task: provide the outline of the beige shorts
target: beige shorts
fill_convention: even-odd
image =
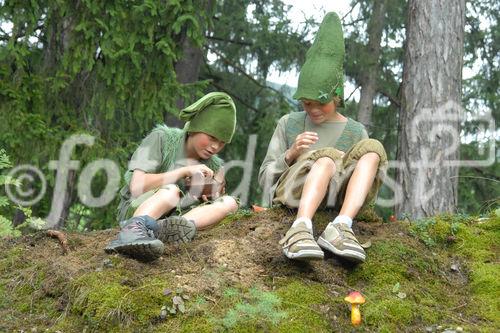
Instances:
[[[333,208],[339,211],[342,204],[350,177],[351,177],[358,160],[365,154],[371,152],[377,153],[380,157],[379,167],[373,184],[365,201],[363,208],[368,204],[374,202],[386,172],[388,162],[385,150],[380,142],[374,139],[364,139],[355,144],[350,150],[343,155],[338,150],[331,148],[326,148],[310,151],[300,156],[296,162],[280,176],[276,190],[274,195],[273,204],[284,205],[291,208],[298,208],[305,180],[312,166],[319,158],[326,157],[331,158],[335,163],[336,167],[336,171],[330,181],[327,194],[319,208]]]

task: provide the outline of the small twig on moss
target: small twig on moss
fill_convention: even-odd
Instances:
[[[465,304],[462,304],[458,306],[450,308],[449,310],[455,310],[463,307],[468,305],[468,303],[463,303]]]
[[[190,261],[190,262],[194,262],[193,261],[187,249],[185,244],[181,244],[182,249],[183,249]]]
[[[456,321],[461,321],[461,322],[469,324],[477,327],[479,325],[475,323],[470,321],[463,318],[457,317],[450,314],[446,314],[446,316]]]
[[[305,306],[301,304],[296,303],[282,300],[282,302],[283,304],[295,306],[303,309],[308,310],[320,315],[322,315],[324,314],[310,307]]]
[[[57,238],[59,241],[63,250],[63,254],[67,254],[69,251],[69,249],[66,235],[63,232],[55,230],[47,230],[46,235],[53,238]]]
[[[165,284],[165,282],[160,282],[156,283],[146,284],[140,287],[133,289],[130,290],[123,296],[122,297],[117,308],[112,311],[116,311],[118,313],[122,313],[121,308],[124,300],[132,293],[149,287],[161,285],[162,286],[166,285]],[[108,316],[109,318],[109,313]]]

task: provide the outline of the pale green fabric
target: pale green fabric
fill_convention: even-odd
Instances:
[[[305,179],[315,161],[323,157],[327,157],[335,161],[336,171],[330,182],[327,193],[321,207],[331,207],[340,210],[344,198],[348,183],[357,162],[364,154],[371,152],[377,153],[380,157],[380,161],[377,173],[373,184],[365,201],[364,206],[371,203],[375,200],[379,189],[385,176],[388,162],[386,153],[381,143],[374,139],[365,139],[358,142],[348,151],[343,155],[337,150],[330,148],[324,148],[317,150],[313,150],[300,156],[298,160],[280,176],[273,199],[273,204],[284,205],[291,208],[297,208],[299,204]]]
[[[292,98],[299,99],[303,99],[314,100],[324,104],[331,101],[335,95],[341,97],[341,108],[344,104],[343,98],[344,92],[343,65],[345,50],[342,27],[340,19],[336,13],[332,12],[326,14],[320,26],[313,44],[306,54],[306,60],[300,71],[297,90]]]
[[[319,141],[310,148],[315,149],[326,147],[333,147],[342,151],[346,151],[361,139],[368,138],[366,130],[362,124],[350,118],[343,124],[338,122],[332,122],[326,121],[320,124],[315,124],[311,121],[306,112],[302,111],[303,112],[294,112],[290,113],[286,126],[287,143],[290,148],[297,136],[305,131],[311,131],[324,134],[319,137]]]
[[[289,167],[285,161],[285,151],[290,148],[294,140],[289,139],[289,122],[294,112],[283,116],[278,122],[268,147],[266,155],[259,171],[259,175],[258,179],[260,186],[263,190],[262,206],[270,206],[276,189],[278,179]],[[320,132],[325,134],[320,137],[320,143],[316,148],[323,148],[329,146],[336,147],[336,144],[344,134],[343,130],[341,131],[342,126],[336,127],[337,133],[333,127],[331,132],[321,130],[324,126],[329,127],[325,123],[317,125],[307,121],[302,120],[297,133],[303,133],[305,123],[308,123],[308,130],[316,132]],[[358,141],[369,137],[366,130],[362,127]],[[351,147],[345,147],[342,145],[346,152]],[[323,143],[329,143],[323,147]],[[348,138],[342,141],[349,141]],[[333,139],[337,137],[337,142]],[[352,145],[356,143],[353,140]]]
[[[228,94],[220,92],[213,92],[204,96],[194,103],[182,110],[179,115],[180,119],[188,122],[185,127],[187,132],[202,132],[210,135],[226,143],[230,143],[234,134],[236,125],[236,108],[234,102]]]
[[[150,134],[143,139],[141,143],[132,156],[125,174],[125,184],[120,191],[120,200],[117,217],[119,221],[124,220],[126,216],[130,215],[130,206],[134,200],[139,199],[136,203],[143,201],[149,197],[152,193],[145,193],[138,198],[132,198],[131,195],[129,185],[134,170],[138,169],[148,173],[160,173],[170,171],[183,165],[184,156],[184,144],[186,140],[186,132],[180,129],[167,127],[166,125],[158,125]],[[223,161],[216,155],[214,155],[207,160],[199,160],[199,162],[206,165],[216,173],[222,167]],[[179,181],[178,186],[182,187]]]

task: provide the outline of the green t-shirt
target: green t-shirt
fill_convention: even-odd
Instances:
[[[169,128],[165,126],[159,126],[143,139],[141,143],[132,156],[129,162],[127,170],[125,174],[125,184],[120,193],[123,199],[129,199],[131,196],[129,186],[134,170],[141,170],[147,173],[158,173],[167,172],[187,165],[196,164],[204,164],[211,168],[216,173],[222,164],[222,162],[219,157],[215,155],[207,160],[188,160],[185,155],[185,150],[184,145],[187,137],[185,132],[175,128]],[[172,160],[168,160],[168,156],[175,156]]]

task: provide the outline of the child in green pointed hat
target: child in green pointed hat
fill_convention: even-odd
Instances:
[[[339,113],[337,109],[344,106],[343,85],[343,64],[345,49],[341,23],[337,14],[332,12],[325,15],[313,44],[306,54],[306,60],[300,71],[297,90],[293,97],[301,102],[304,108],[304,112],[293,112],[282,117],[279,121],[272,138],[265,158],[259,172],[259,182],[263,190],[265,204],[283,205],[292,208],[298,208],[297,216],[291,227],[280,242],[284,255],[291,259],[322,259],[325,251],[355,262],[363,262],[366,256],[365,251],[356,238],[351,228],[353,220],[360,210],[374,201],[383,177],[387,163],[387,157],[384,148],[379,141],[369,138],[366,130],[362,124]],[[338,215],[326,228],[317,240],[313,237],[313,225],[312,221],[317,209],[326,207],[332,207],[339,211]]]
[[[199,229],[207,228],[222,220],[226,215],[237,210],[238,205],[235,199],[224,194],[224,173],[221,160],[217,155],[227,143],[231,142],[236,127],[236,108],[230,96],[221,92],[214,92],[206,95],[191,105],[180,111],[179,118],[187,122],[183,129],[173,128],[162,125],[157,126],[141,143],[131,158],[125,176],[126,184],[120,192],[121,196],[118,213],[121,229],[117,239],[108,244],[104,251],[109,253],[118,252],[143,260],[154,260],[163,253],[164,243],[189,242]],[[186,184],[192,184],[197,180],[199,186],[191,186],[195,191],[187,191]],[[175,209],[188,211],[184,214],[170,215]],[[207,202],[200,206],[200,199]]]

